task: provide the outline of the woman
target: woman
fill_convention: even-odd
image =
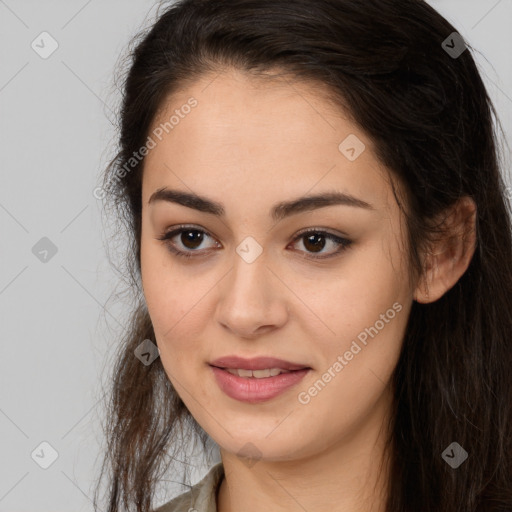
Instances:
[[[432,7],[420,0],[230,0],[183,0],[169,7],[137,44],[124,86],[119,153],[105,172],[105,191],[127,228],[132,251],[127,258],[137,300],[114,373],[107,437],[110,484],[107,510],[154,510],[155,485],[187,435],[194,432],[206,451],[209,438],[219,447],[221,460],[189,491],[158,508],[158,512],[187,511],[325,510],[349,512],[512,511],[511,248],[511,224],[492,121],[495,113],[467,43]]]

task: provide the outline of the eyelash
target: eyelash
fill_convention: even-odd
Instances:
[[[304,257],[314,260],[323,260],[337,256],[349,248],[352,243],[349,239],[343,238],[323,230],[315,228],[311,228],[301,232],[296,236],[292,242],[292,244],[308,235],[313,234],[319,234],[323,235],[328,239],[337,243],[340,247],[333,253],[326,256],[308,256]],[[211,236],[208,232],[191,226],[181,225],[157,238],[157,240],[164,242],[170,252],[179,257],[188,259],[196,257],[200,257],[193,254],[195,252],[200,253],[196,250],[182,251],[176,248],[174,244],[169,241],[174,237],[187,231],[194,231],[203,233],[209,236]]]

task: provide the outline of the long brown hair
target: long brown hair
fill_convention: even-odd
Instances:
[[[159,478],[174,460],[179,441],[196,434],[206,451],[208,436],[193,419],[169,381],[159,358],[145,366],[133,353],[142,341],[156,340],[142,293],[140,278],[141,191],[143,159],[133,161],[133,154],[146,144],[151,124],[168,95],[206,73],[230,66],[253,73],[280,68],[297,78],[326,84],[336,102],[347,109],[354,120],[374,142],[378,158],[396,175],[407,191],[407,208],[400,207],[407,221],[410,268],[421,274],[420,251],[441,231],[432,220],[464,196],[472,197],[477,207],[477,247],[467,270],[455,285],[433,304],[413,303],[401,352],[392,380],[395,397],[391,438],[392,459],[387,512],[510,512],[512,508],[512,264],[511,213],[500,168],[501,158],[497,141],[499,121],[473,58],[474,49],[455,35],[456,29],[427,3],[419,0],[183,0],[170,5],[150,28],[135,36],[124,83],[120,119],[119,151],[104,172],[105,205],[112,208],[121,235],[129,241],[122,274],[127,276],[132,299],[131,319],[120,340],[107,401],[106,449],[100,479],[108,473],[107,512],[124,510],[151,511]],[[441,455],[455,441],[469,454],[464,464],[454,470]]]

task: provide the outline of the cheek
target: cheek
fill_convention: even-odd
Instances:
[[[175,327],[186,314],[186,294],[182,293],[183,287],[175,271],[171,268],[170,259],[161,248],[154,247],[151,242],[143,242],[141,248],[141,277],[145,300],[157,338],[166,337],[174,334]]]
[[[314,335],[315,329],[310,329],[310,339],[315,340],[311,347],[316,347],[318,357],[315,375],[297,390],[297,399],[304,411],[315,415],[320,419],[313,426],[319,430],[314,435],[336,438],[340,430],[349,432],[357,428],[379,401],[390,379],[399,357],[410,307],[405,297],[400,295],[399,277],[388,263],[376,264],[374,268],[380,279],[374,279],[368,265],[371,260],[365,260],[361,271],[353,270],[350,276],[332,285],[319,304],[328,315],[325,323],[336,333],[325,336]],[[330,422],[332,426],[327,434],[324,425]],[[309,325],[313,328],[313,320]]]
[[[162,325],[162,321],[167,317],[170,312],[176,310],[169,302],[175,294],[171,292],[173,285],[170,281],[171,273],[166,262],[161,255],[162,251],[153,246],[151,241],[146,242],[143,237],[141,247],[141,278],[144,295],[146,302],[155,330]]]
[[[322,371],[332,367],[341,355],[344,359],[342,371],[339,365],[337,374],[343,373],[345,377],[359,381],[362,377],[362,367],[371,379],[370,368],[376,376],[385,381],[395,366],[399,356],[410,307],[406,277],[397,248],[393,249],[394,255],[384,250],[381,241],[376,241],[357,252],[357,257],[347,265],[347,271],[340,271],[336,279],[324,279],[324,286],[317,289],[314,305],[310,308],[319,313],[323,326],[314,318],[303,327],[309,331],[311,339],[317,339],[317,347],[323,347]],[[325,334],[319,336],[318,325]]]
[[[373,324],[397,302],[403,303],[407,297],[407,282],[405,269],[402,265],[402,259],[398,248],[393,247],[386,250],[384,243],[380,240],[374,240],[356,249],[337,270],[325,274],[318,279],[308,292],[313,310],[319,312],[319,316],[330,329],[332,335],[345,338],[349,333],[354,334],[354,329],[363,329]]]
[[[155,333],[157,344],[160,350],[163,364],[166,368],[177,367],[181,361],[187,359],[189,367],[193,362],[190,358],[190,353],[199,353],[201,348],[200,344],[201,334],[204,330],[204,321],[208,314],[205,310],[206,300],[204,296],[210,287],[205,279],[195,279],[186,271],[180,271],[178,267],[173,268],[171,259],[160,247],[151,247],[151,242],[141,245],[141,275],[144,295],[148,310]]]

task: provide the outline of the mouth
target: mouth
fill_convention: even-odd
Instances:
[[[307,370],[311,368],[305,367],[298,369],[294,370],[290,370],[279,368],[271,368],[256,370],[252,370],[240,368],[232,368],[222,367],[211,365],[222,370],[224,370],[233,375],[244,378],[252,378],[259,379],[273,377],[286,373],[291,373],[303,370]]]
[[[311,369],[310,365],[292,362],[286,360],[268,356],[263,356],[251,358],[245,358],[234,355],[219,358],[207,364],[231,372],[242,377],[264,378],[278,375],[284,373],[300,370]]]
[[[251,404],[255,404],[268,401],[290,390],[299,384],[312,369],[309,367],[303,367],[299,369],[291,370],[276,367],[253,370],[242,368],[234,368],[220,367],[210,364],[214,379],[222,392],[229,397],[240,402],[245,402]]]

